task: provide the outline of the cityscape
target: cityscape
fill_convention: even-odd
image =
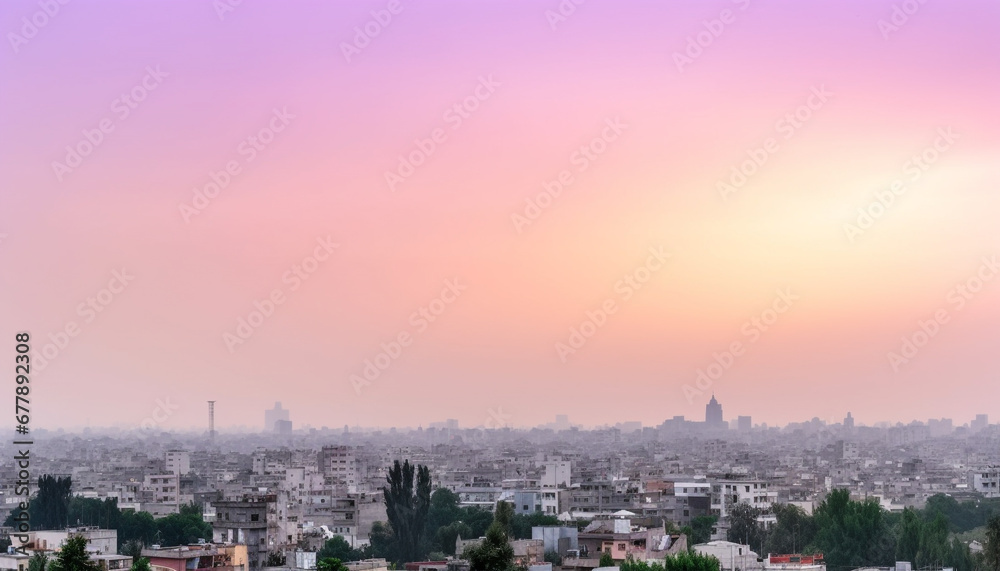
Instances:
[[[5,369],[0,446],[0,571],[1000,571],[1000,68],[1000,0],[0,0],[0,333]]]

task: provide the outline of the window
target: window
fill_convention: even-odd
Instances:
[[[255,513],[250,515],[250,521],[257,522],[255,521],[259,521],[259,514]]]

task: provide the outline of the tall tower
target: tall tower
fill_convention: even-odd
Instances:
[[[209,406],[209,438],[214,441],[215,434],[214,425],[214,407],[215,401],[207,401]]]
[[[714,393],[713,394],[711,400],[706,406],[705,422],[708,427],[724,427],[725,425],[723,418],[722,407],[715,398]]]

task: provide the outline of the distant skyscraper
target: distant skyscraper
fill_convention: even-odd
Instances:
[[[851,412],[848,412],[843,422],[844,427],[849,429],[853,429],[854,427],[854,420],[852,416]]]
[[[705,421],[707,426],[721,428],[726,426],[723,419],[722,405],[715,399],[714,392],[710,401],[706,406],[706,412]]]
[[[738,416],[737,421],[737,426],[738,430],[743,431],[750,431],[752,428],[752,420],[751,416]]]
[[[272,432],[277,432],[276,423],[279,421],[290,421],[290,411],[286,409],[283,409],[280,402],[276,402],[274,408],[270,410],[265,410],[265,431]]]
[[[977,432],[985,429],[989,426],[988,418],[988,414],[977,414],[975,418],[971,423],[970,427],[973,432]]]

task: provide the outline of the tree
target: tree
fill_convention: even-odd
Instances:
[[[341,536],[337,535],[332,538],[326,540],[323,546],[317,554],[317,559],[335,558],[343,562],[357,561],[365,558],[364,553],[360,550],[351,547],[349,543]]]
[[[621,564],[620,571],[720,571],[720,561],[714,557],[691,552],[682,552],[676,555],[667,556],[663,565],[657,562],[649,563],[634,560],[631,556]]]
[[[279,551],[270,551],[267,553],[266,566],[269,567],[276,567],[285,565],[286,561],[286,557],[285,554]]]
[[[467,548],[463,555],[470,563],[470,571],[514,571],[514,551],[509,542],[510,520],[513,514],[513,507],[506,502],[498,502],[496,508],[494,519],[486,533],[484,540],[478,545]]]
[[[776,521],[768,532],[764,550],[758,553],[800,553],[813,542],[816,530],[814,519],[797,506],[790,504],[774,504],[772,508]]]
[[[614,566],[614,561],[609,551],[605,551],[601,553],[599,561],[599,567],[610,567]]]
[[[749,545],[752,550],[758,553],[762,552],[765,535],[765,531],[763,527],[757,520],[763,511],[751,505],[740,502],[732,506],[729,515],[730,526],[727,532],[727,540],[734,542]]]
[[[48,566],[48,571],[100,571],[100,567],[90,559],[86,549],[87,540],[82,536],[75,535],[68,538],[60,551],[54,560]]]
[[[562,566],[562,557],[559,553],[555,551],[549,550],[544,553],[544,561],[550,563],[554,566]]]
[[[72,484],[71,478],[55,478],[49,475],[43,475],[38,480],[38,493],[31,501],[27,509],[33,530],[65,529],[68,522],[68,509]],[[4,526],[15,526],[14,516],[21,510],[13,510],[4,523]]]
[[[851,501],[848,490],[838,489],[832,491],[817,508],[814,517],[817,529],[812,548],[822,552],[828,568],[882,566],[890,566],[894,563],[896,551],[895,539],[887,522],[884,511],[876,500],[872,499],[861,502]]]
[[[993,516],[988,521],[986,525],[986,540],[984,544],[983,555],[983,560],[984,564],[989,571],[1000,571],[1000,516]]]
[[[395,540],[395,535],[390,524],[383,522],[374,522],[370,531],[369,536],[371,555],[374,557],[385,558],[387,561],[394,562],[398,560],[398,549]]]
[[[28,565],[28,571],[47,571],[49,560],[48,555],[43,551],[36,551],[29,560]]]
[[[136,561],[142,557],[141,552],[144,546],[140,540],[135,539],[131,539],[123,543],[119,550],[122,555],[133,557],[133,561]]]
[[[711,538],[712,530],[718,520],[716,516],[701,515],[692,519],[690,526],[685,526],[689,531],[684,533],[688,536],[688,542],[689,546],[708,542]]]
[[[131,567],[129,571],[151,571],[151,565],[149,559],[144,557],[139,557],[138,559],[134,559]]]
[[[421,558],[422,541],[430,505],[431,485],[429,470],[426,466],[411,465],[408,460],[401,465],[397,459],[387,475],[388,486],[383,490],[388,519],[394,534],[400,563],[416,561]],[[416,483],[413,481],[416,474]]]

